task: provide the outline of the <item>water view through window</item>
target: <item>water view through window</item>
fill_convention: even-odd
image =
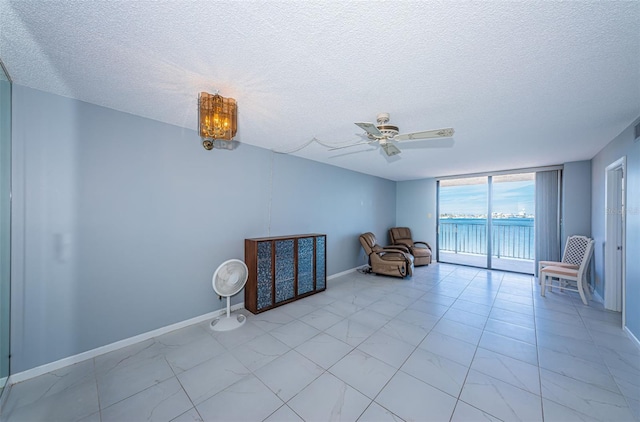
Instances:
[[[438,253],[440,261],[468,265],[528,273],[533,273],[534,245],[534,214],[535,173],[513,174],[442,180],[439,185]]]

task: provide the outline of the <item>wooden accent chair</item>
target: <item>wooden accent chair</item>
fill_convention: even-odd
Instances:
[[[403,245],[409,248],[410,253],[413,255],[415,266],[429,265],[432,261],[432,249],[428,243],[421,241],[413,241],[411,231],[408,227],[395,227],[390,229],[389,230],[389,234],[392,245]]]
[[[406,248],[390,247],[383,247],[377,244],[375,234],[368,232],[360,235],[359,240],[365,252],[369,258],[369,263],[373,272],[377,274],[394,276],[403,278],[407,276],[411,276],[413,272],[414,262],[413,256],[408,252]]]
[[[564,266],[544,266],[539,274],[539,278],[541,283],[541,296],[545,296],[547,286],[552,290],[554,280],[556,280],[561,291],[564,289],[578,292],[584,305],[588,305],[587,295],[590,300],[591,297],[587,281],[586,274],[593,252],[594,241],[590,238],[587,243],[586,247],[579,266],[577,269]],[[575,282],[575,287],[572,286]]]
[[[549,266],[562,267],[576,270],[578,269],[583,258],[588,244],[591,239],[587,237],[579,235],[568,236],[565,246],[562,259],[560,262],[554,261],[539,261],[538,272],[538,281],[541,285],[541,273],[543,268]]]

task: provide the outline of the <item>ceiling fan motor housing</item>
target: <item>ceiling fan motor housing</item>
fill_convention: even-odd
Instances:
[[[387,138],[392,138],[399,133],[399,129],[397,126],[389,125],[380,125],[376,127],[378,128],[378,130]]]
[[[393,125],[389,125],[385,124],[388,123],[390,118],[390,113],[379,113],[376,118],[378,125],[375,125],[385,138],[391,138],[399,133],[399,128]],[[375,139],[375,137],[369,135],[370,138]]]
[[[356,125],[365,130],[367,137],[372,141],[359,143],[350,146],[366,144],[371,144],[376,141],[384,150],[387,156],[397,155],[402,151],[395,145],[395,141],[402,141],[418,139],[424,139],[453,136],[454,130],[449,128],[408,133],[400,135],[398,126],[388,124],[390,113],[379,113],[377,116],[377,125],[366,122],[355,122]]]
[[[377,116],[377,121],[378,125],[383,125],[388,122],[389,122],[390,118],[390,114],[385,112],[386,113],[379,113]]]

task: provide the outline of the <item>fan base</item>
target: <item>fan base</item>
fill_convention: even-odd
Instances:
[[[246,317],[242,314],[227,316],[214,319],[210,324],[210,328],[215,331],[228,331],[233,330],[242,326],[246,321]]]

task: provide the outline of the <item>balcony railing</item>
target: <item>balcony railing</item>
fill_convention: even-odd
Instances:
[[[441,251],[485,255],[487,254],[487,225],[486,220],[468,221],[463,223],[457,222],[447,222],[441,220],[439,227],[439,247]],[[493,220],[492,228],[492,257],[534,260],[534,228],[532,224],[515,224],[511,221],[503,222]]]

